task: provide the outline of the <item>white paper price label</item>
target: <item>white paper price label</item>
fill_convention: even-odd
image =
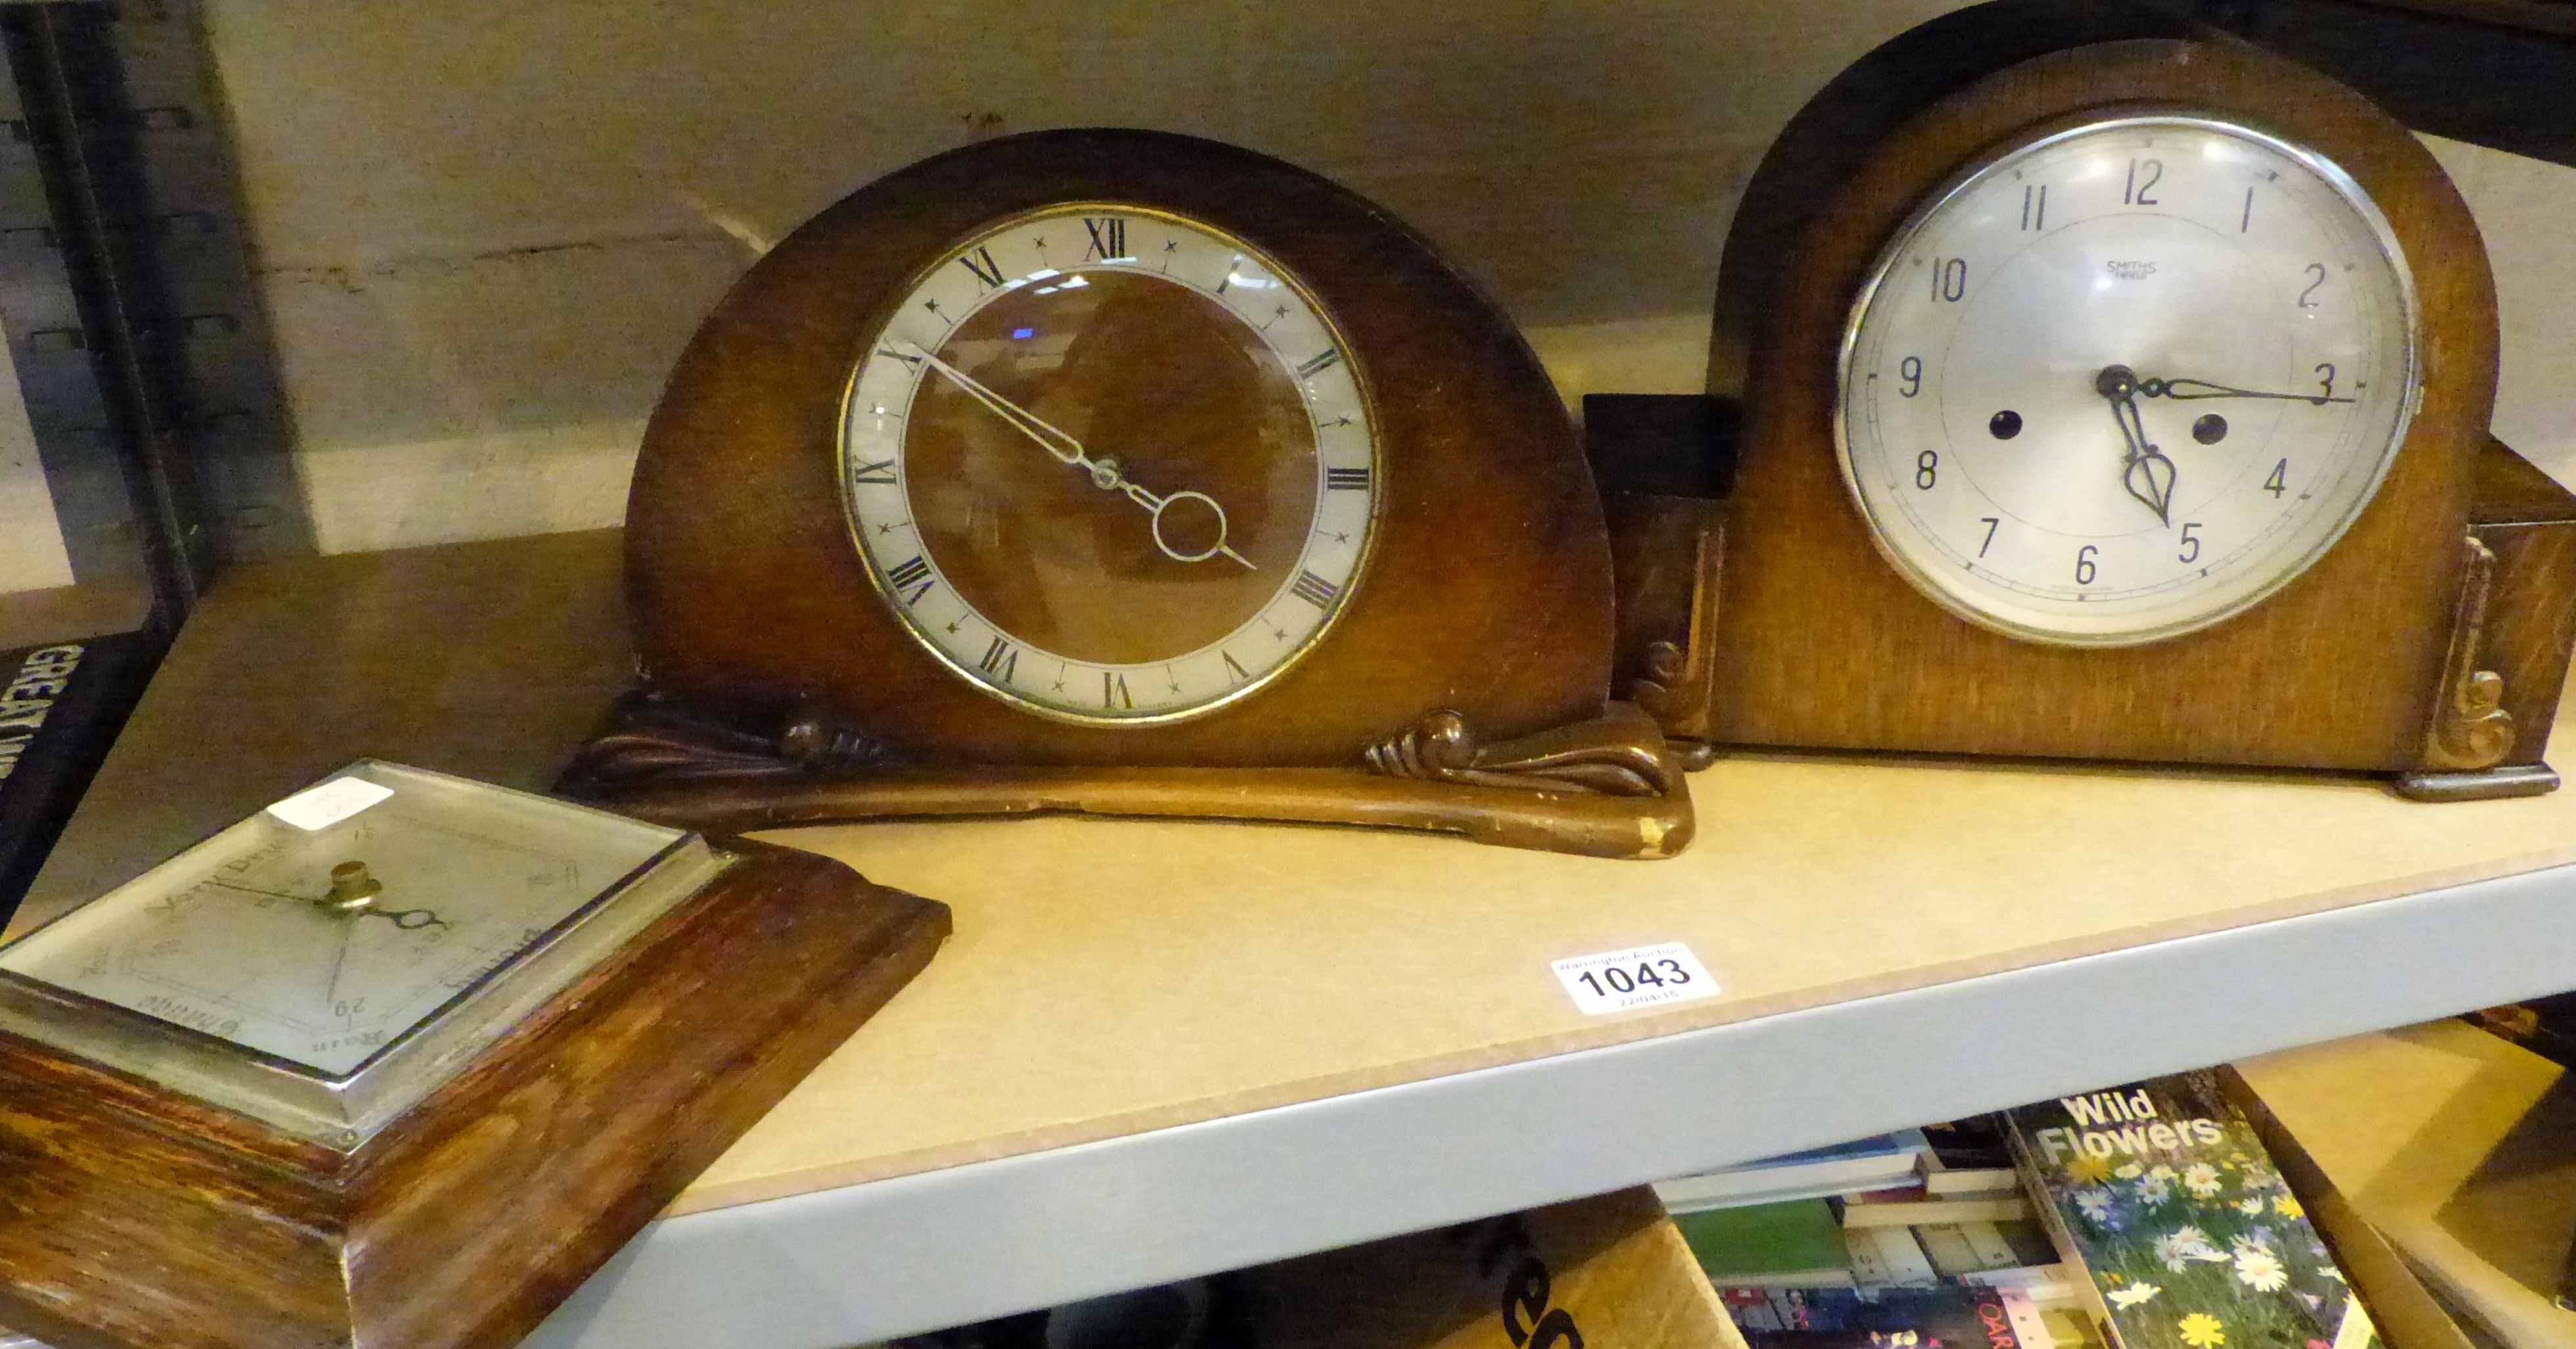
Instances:
[[[395,791],[379,784],[355,777],[341,777],[314,787],[278,802],[268,808],[269,813],[294,826],[309,831],[322,829],[350,817],[391,797]]]
[[[1719,986],[1685,944],[1676,942],[1557,960],[1551,966],[1582,1013],[1594,1015],[1715,996]]]

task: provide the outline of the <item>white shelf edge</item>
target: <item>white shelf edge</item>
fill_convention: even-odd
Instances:
[[[527,1349],[834,1349],[1616,1189],[1663,1177],[2576,987],[2576,866],[2561,867],[1798,1012],[1069,1147],[657,1221],[526,1340]]]

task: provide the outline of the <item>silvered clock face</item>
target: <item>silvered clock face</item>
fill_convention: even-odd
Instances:
[[[2344,172],[2316,155],[2246,127],[2193,116],[2138,116],[2093,123],[2007,150],[1929,203],[1896,235],[1852,313],[1844,345],[1836,431],[1846,479],[1883,554],[1925,594],[1967,619],[2027,641],[2102,646],[2151,642],[2219,622],[2264,599],[2320,558],[2371,500],[2403,439],[2418,393],[2416,300],[2405,260],[2384,217]]]
[[[931,264],[896,302],[851,375],[842,424],[842,488],[850,525],[880,596],[947,668],[979,689],[1041,716],[1104,725],[1150,724],[1202,713],[1251,693],[1311,648],[1360,582],[1378,502],[1377,432],[1359,361],[1319,303],[1275,261],[1229,233],[1173,214],[1114,204],[1071,204],[1013,218],[964,239]]]

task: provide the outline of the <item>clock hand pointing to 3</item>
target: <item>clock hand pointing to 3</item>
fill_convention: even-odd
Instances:
[[[2171,503],[2178,473],[2173,461],[2149,440],[2135,399],[2142,386],[2128,366],[2115,364],[2104,367],[2095,377],[2095,390],[2109,402],[2124,439],[2127,454],[2123,467],[2123,484],[2129,494],[2154,511],[2161,522],[2171,525]]]
[[[2332,396],[2330,392],[2320,395],[2254,391],[2193,379],[2142,378],[2135,381],[2137,392],[2146,396],[2183,400],[2223,398],[2240,398],[2306,402],[2318,405],[2357,402],[2354,397]],[[2331,371],[2330,367],[2321,366],[2320,369]]]
[[[1153,542],[1165,555],[1182,562],[1200,562],[1221,555],[1255,571],[1258,567],[1226,544],[1228,519],[1222,506],[1203,492],[1185,490],[1159,495],[1126,478],[1115,458],[1093,458],[1075,437],[1006,399],[952,365],[911,342],[898,340],[888,343],[886,349],[898,358],[923,364],[944,377],[1064,463],[1085,472],[1097,488],[1120,493],[1150,513]],[[1164,535],[1164,513],[1181,501],[1197,501],[1215,515],[1216,541],[1204,549],[1188,550],[1177,548]]]

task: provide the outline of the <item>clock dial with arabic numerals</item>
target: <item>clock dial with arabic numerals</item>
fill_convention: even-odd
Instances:
[[[1845,339],[1836,430],[1845,478],[1883,552],[1918,589],[1962,617],[2021,639],[2071,646],[2152,642],[2219,622],[2267,598],[2325,553],[2371,500],[2402,442],[2417,401],[2417,314],[2411,276],[2387,220],[2351,179],[2324,157],[2242,125],[2207,118],[2145,115],[2105,119],[2039,137],[1989,157],[1899,229],[1854,308]]]
[[[1333,321],[1294,276],[1241,238],[1177,214],[1112,203],[1067,203],[979,229],[929,263],[894,302],[851,374],[842,420],[841,483],[849,524],[879,595],[946,668],[988,694],[1051,718],[1106,725],[1166,722],[1218,708],[1262,686],[1315,644],[1361,579],[1377,510],[1377,446],[1364,372]]]

